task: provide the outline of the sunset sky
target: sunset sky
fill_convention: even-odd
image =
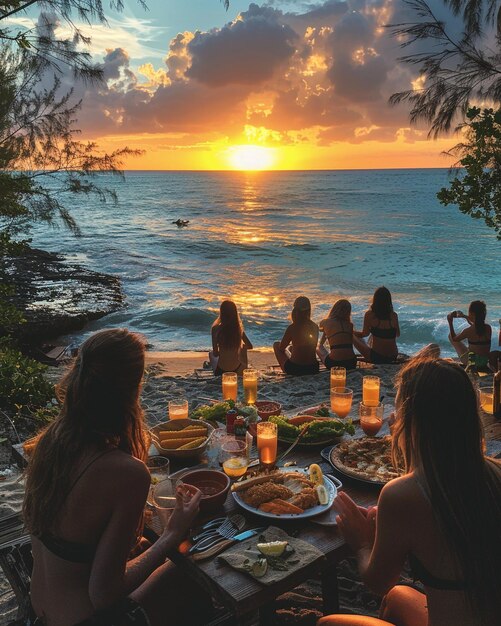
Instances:
[[[98,87],[75,85],[75,95],[84,99],[78,122],[83,138],[96,140],[108,150],[125,145],[145,150],[145,155],[128,160],[127,169],[314,169],[424,167],[447,167],[451,162],[440,153],[455,143],[454,136],[429,142],[426,127],[409,127],[407,106],[390,107],[387,100],[393,92],[420,86],[417,74],[396,60],[403,53],[384,25],[410,18],[402,0],[299,2],[270,1],[253,4],[239,0],[232,0],[228,13],[218,0],[149,0],[147,12],[129,0],[123,13],[112,15],[108,27],[83,28],[92,38],[91,50],[96,60],[104,63],[106,84]],[[33,12],[17,21],[28,26],[38,14]],[[73,85],[70,74],[65,84]]]

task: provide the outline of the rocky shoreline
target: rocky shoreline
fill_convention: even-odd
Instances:
[[[37,345],[65,334],[82,329],[88,322],[98,319],[123,307],[125,303],[120,281],[117,277],[87,269],[80,265],[67,261],[63,255],[30,248],[20,256],[11,257],[6,260],[5,272],[7,280],[13,287],[13,293],[8,300],[21,311],[26,321],[20,328],[17,337],[22,344]]]

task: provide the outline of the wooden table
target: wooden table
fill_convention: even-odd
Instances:
[[[174,558],[176,564],[229,610],[233,616],[231,623],[236,624],[245,623],[250,614],[260,610],[260,625],[274,624],[273,601],[280,595],[292,589],[309,578],[320,576],[322,585],[323,605],[324,614],[339,612],[337,577],[337,563],[351,553],[336,527],[325,527],[308,520],[296,521],[277,521],[250,514],[237,506],[230,492],[224,507],[225,514],[237,512],[244,515],[247,521],[246,528],[253,528],[265,525],[279,526],[291,534],[315,546],[324,554],[324,558],[307,566],[273,585],[265,586],[246,574],[237,571],[215,558],[199,562],[180,555]],[[343,488],[357,504],[367,507],[376,504],[380,489],[345,478],[324,464],[325,469],[343,481]],[[298,467],[306,467],[315,462],[321,462],[318,448],[303,448],[292,452],[288,460],[296,460]],[[211,517],[222,514],[218,512]]]

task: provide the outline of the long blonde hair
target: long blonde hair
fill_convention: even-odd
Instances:
[[[328,316],[329,319],[338,319],[344,321],[351,322],[351,313],[352,309],[351,304],[347,299],[341,299],[337,300],[331,309]]]
[[[422,358],[411,360],[400,372],[397,379],[397,414],[393,434],[394,464],[400,454],[403,458],[405,467],[408,472],[420,465],[423,469],[434,513],[452,553],[456,557],[465,585],[465,594],[473,609],[486,621],[501,613],[500,591],[501,587],[501,464],[497,461],[485,458],[483,452],[484,441],[475,389],[464,370],[457,364],[441,359]]]
[[[58,397],[62,404],[60,414],[37,438],[33,454],[26,472],[26,489],[23,507],[24,520],[29,531],[36,535],[53,530],[74,478],[76,464],[84,452],[90,448],[104,449],[112,445],[142,460],[147,457],[147,438],[143,423],[143,414],[139,400],[140,387],[144,369],[144,343],[139,336],[124,329],[114,329],[97,332],[85,341],[75,362],[57,388]]]
[[[213,328],[217,326],[218,330],[217,338],[218,344],[227,349],[238,349],[241,347],[244,330],[237,308],[234,302],[230,300],[224,300],[220,306],[220,314],[213,324]]]

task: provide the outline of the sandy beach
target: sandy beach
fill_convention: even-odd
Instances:
[[[211,371],[203,370],[202,365],[208,354],[200,352],[148,352],[147,357],[147,372],[142,393],[142,400],[148,425],[152,426],[166,420],[168,398],[182,391],[185,394],[192,409],[210,399],[219,400],[221,396],[221,379],[213,376]],[[323,370],[316,376],[293,377],[285,376],[275,365],[274,357],[271,351],[250,351],[248,364],[260,370],[258,398],[279,401],[285,413],[292,413],[304,408],[329,401],[329,371]],[[311,581],[288,594],[278,602],[279,612],[278,624],[314,624],[321,612],[321,597],[319,581]],[[376,615],[379,601],[359,580],[352,559],[341,563],[339,572],[341,605],[344,611],[372,615]],[[385,416],[390,415],[395,395],[393,381],[399,369],[398,365],[380,365],[368,369],[362,368],[347,373],[347,386],[353,389],[353,418],[362,394],[362,377],[368,373],[381,377],[381,392],[386,409]],[[22,480],[19,470],[9,463],[8,441],[0,445],[2,452],[2,481],[0,485],[0,518],[20,510],[23,492]],[[3,577],[0,581],[0,624],[6,624],[12,618],[15,606],[6,581]],[[501,440],[501,424],[485,419],[486,438]],[[51,376],[55,381],[63,373],[61,368],[51,370]]]

